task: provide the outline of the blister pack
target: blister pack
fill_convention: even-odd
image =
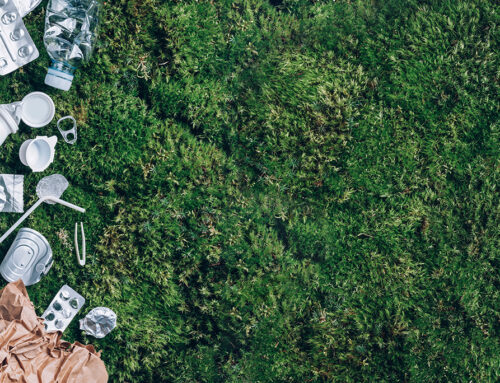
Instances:
[[[4,75],[8,74],[38,58],[39,53],[25,26],[20,14],[15,4],[12,0],[0,0],[0,75]]]
[[[45,311],[42,316],[45,324],[45,328],[47,332],[64,331],[85,303],[85,299],[68,285],[64,285],[58,292],[47,309]]]

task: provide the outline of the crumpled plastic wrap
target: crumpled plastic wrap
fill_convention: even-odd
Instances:
[[[43,319],[37,317],[33,305],[30,301],[25,286],[21,280],[7,284],[5,288],[0,291],[0,383],[12,383],[16,382],[35,383],[52,383],[56,382],[65,383],[107,383],[108,375],[104,364],[92,345],[84,345],[77,342],[72,344],[61,340],[61,332],[49,333],[44,331]]]
[[[2,174],[0,177],[0,212],[13,212],[22,213],[24,210],[23,187],[24,185],[24,175],[12,175]]]
[[[106,336],[110,331],[116,327],[117,316],[112,310],[106,307],[98,307],[91,310],[84,318],[80,320],[80,329],[85,331],[86,334],[93,336],[97,338],[102,338]]]

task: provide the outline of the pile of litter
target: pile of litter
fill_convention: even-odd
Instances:
[[[51,246],[45,237],[34,229],[25,227],[19,230],[0,266],[0,273],[9,283],[0,293],[0,382],[106,382],[108,378],[104,364],[91,345],[85,346],[77,342],[72,345],[61,340],[62,333],[85,305],[85,298],[67,285],[63,285],[39,319],[24,287],[40,282],[50,270],[54,262]],[[46,12],[44,43],[52,62],[45,79],[46,84],[61,90],[68,91],[72,84],[75,70],[90,58],[96,39],[100,4],[95,0],[50,0]],[[21,19],[39,5],[40,0],[20,0],[0,1],[0,75],[6,75],[39,58],[39,52]],[[60,198],[70,184],[62,174],[55,174],[41,178],[35,190],[39,199],[25,213],[23,192],[25,175],[2,174],[0,178],[0,212],[11,213],[24,213],[13,226],[0,237],[1,244],[42,204],[59,204],[85,214],[85,209]],[[18,132],[21,122],[31,128],[38,129],[50,125],[55,115],[56,107],[50,96],[42,92],[32,92],[19,101],[0,105],[0,147],[10,135]],[[54,162],[58,136],[38,136],[25,141],[19,148],[19,161],[33,172],[43,172]],[[96,307],[80,320],[80,328],[87,334],[101,339],[116,327],[117,316],[110,308]],[[57,127],[66,144],[74,145],[77,141],[77,122],[71,115],[58,120]],[[84,268],[86,260],[86,241],[83,222],[75,222],[75,239],[76,257],[80,266]],[[81,237],[81,252],[78,241],[79,228]],[[62,129],[70,122],[69,129]]]
[[[0,291],[0,334],[2,341],[0,345],[0,382],[17,382],[21,381],[30,382],[107,382],[108,376],[100,356],[91,345],[86,346],[79,343],[70,344],[61,340],[61,332],[46,333],[43,320],[37,317],[22,280],[10,283]]]

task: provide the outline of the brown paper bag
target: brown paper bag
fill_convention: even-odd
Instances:
[[[89,383],[93,382],[104,383],[108,382],[108,375],[104,364],[92,345],[85,346],[77,342],[72,345],[67,342],[61,340],[61,333],[48,333],[44,331],[43,319],[37,317],[22,280],[8,284],[4,289],[0,290],[0,383],[20,382],[29,383]]]

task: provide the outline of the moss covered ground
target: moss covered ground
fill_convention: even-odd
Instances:
[[[25,206],[36,201],[35,186],[41,177],[57,172],[66,175],[71,185],[63,197],[88,209],[85,215],[57,206],[40,208],[25,224],[45,234],[54,249],[55,265],[46,278],[27,290],[40,315],[63,283],[69,284],[88,299],[82,314],[96,306],[111,306],[119,316],[118,328],[102,341],[84,335],[74,321],[64,338],[96,344],[114,382],[496,382],[500,380],[499,207],[499,5],[495,0],[340,0],[336,1],[274,0],[196,1],[120,0],[104,2],[100,40],[94,59],[79,72],[68,94],[43,86],[49,60],[42,43],[45,2],[24,20],[41,52],[39,60],[0,80],[0,103],[14,102],[35,89],[49,93],[56,103],[56,117],[72,114],[79,123],[79,142],[73,147],[59,141],[55,163],[44,173],[31,173],[17,160],[20,143],[37,135],[58,134],[54,124],[36,131],[24,126],[0,148],[0,173],[25,174]],[[72,238],[75,221],[85,221],[89,259],[84,269],[77,266]],[[6,230],[19,216],[5,213],[0,218],[0,232]],[[3,255],[10,245],[10,239],[0,246]]]

